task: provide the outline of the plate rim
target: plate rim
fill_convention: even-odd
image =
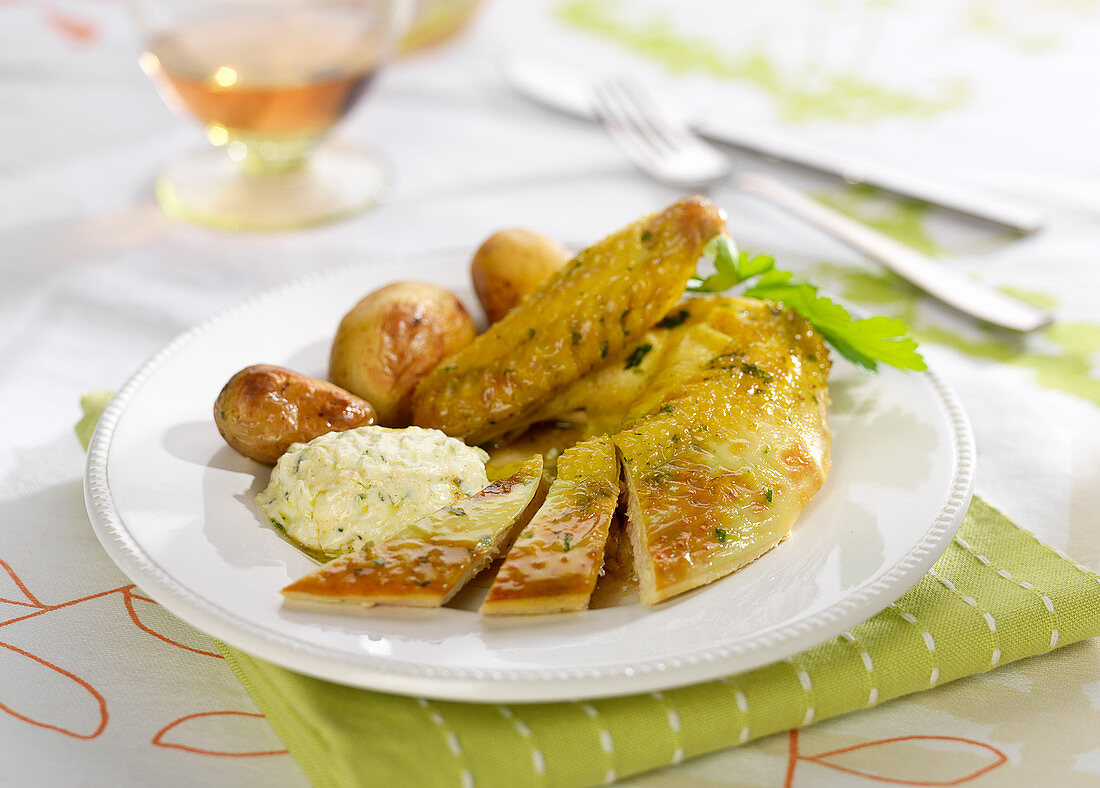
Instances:
[[[217,326],[282,295],[368,270],[406,270],[409,262],[469,254],[467,247],[453,247],[380,257],[370,261],[342,265],[297,277],[249,296],[186,329],[153,353],[124,384],[101,415],[87,453],[84,482],[86,508],[98,540],[116,565],[157,602],[188,623],[218,639],[283,667],[341,684],[394,693],[473,702],[535,702],[620,696],[693,684],[752,669],[785,658],[832,638],[886,608],[918,582],[946,549],[962,521],[973,495],[976,453],[970,422],[954,391],[930,368],[915,374],[925,376],[944,409],[952,439],[955,471],[946,500],[919,542],[872,583],[848,593],[827,608],[807,618],[764,629],[734,644],[706,646],[676,657],[612,663],[595,667],[530,670],[443,668],[406,663],[365,654],[355,656],[305,642],[254,624],[198,595],[166,572],[138,546],[114,505],[107,467],[116,427],[130,401],[149,378],[182,349]]]

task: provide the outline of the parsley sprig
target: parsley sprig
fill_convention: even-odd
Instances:
[[[703,253],[713,256],[715,273],[704,278],[694,275],[689,281],[686,289],[696,292],[719,293],[727,290],[748,279],[773,269],[775,261],[772,256],[760,255],[750,259],[746,252],[741,252],[735,257],[734,250],[730,237],[721,235],[709,242]]]
[[[719,236],[708,245],[707,252],[713,256],[716,272],[706,277],[693,276],[688,284],[688,291],[714,293],[724,292],[751,279],[759,277],[744,290],[743,296],[781,302],[799,313],[843,356],[864,369],[876,371],[879,361],[901,369],[922,370],[927,366],[917,350],[917,343],[909,336],[907,326],[900,320],[881,316],[856,320],[843,306],[820,294],[816,285],[795,278],[792,273],[775,268],[775,259],[764,254],[750,258],[746,252],[737,253],[728,236]]]

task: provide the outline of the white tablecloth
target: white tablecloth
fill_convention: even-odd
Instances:
[[[394,202],[356,220],[303,232],[270,235],[226,234],[174,222],[153,204],[150,181],[158,166],[202,140],[201,129],[170,114],[135,64],[140,47],[121,2],[70,1],[0,3],[0,207],[0,402],[5,436],[0,449],[0,783],[15,785],[297,785],[305,780],[207,638],[143,598],[105,556],[88,526],[81,495],[83,455],[72,433],[81,392],[118,387],[148,355],[184,328],[246,296],[293,277],[394,252],[472,245],[500,226],[525,225],[572,242],[586,242],[679,196],[635,174],[596,128],[531,107],[504,87],[493,64],[503,53],[524,49],[579,66],[630,68],[682,106],[704,113],[724,113],[1043,206],[1051,226],[1039,236],[1017,241],[959,219],[848,192],[835,181],[773,166],[776,173],[926,247],[965,255],[959,264],[988,282],[1022,291],[1053,304],[1063,325],[1028,341],[992,335],[910,295],[895,299],[872,266],[772,209],[724,188],[714,191],[741,245],[814,273],[828,286],[879,311],[903,311],[927,338],[926,356],[959,391],[973,418],[980,452],[978,492],[1018,522],[1095,570],[1100,564],[1100,309],[1100,109],[1099,5],[1091,3],[895,0],[753,4],[568,2],[490,5],[461,40],[394,65],[337,135],[380,148],[398,172]],[[1100,647],[1093,641],[813,727],[793,742],[778,736],[634,780],[649,785],[861,785],[869,780],[968,781],[975,785],[1095,785],[1100,776]],[[815,754],[873,741],[845,762],[813,760]],[[970,780],[991,758],[991,747],[1007,762]]]

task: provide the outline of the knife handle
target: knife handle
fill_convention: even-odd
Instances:
[[[1043,227],[1044,218],[1038,211],[995,196],[878,162],[874,163],[836,151],[828,150],[790,135],[781,134],[772,129],[766,131],[724,119],[695,125],[696,132],[711,141],[728,145],[839,177],[850,183],[862,183],[882,189],[893,194],[914,199],[1004,227],[1022,234],[1034,233]]]
[[[735,184],[739,189],[768,201],[820,229],[854,249],[864,254],[943,303],[965,314],[996,326],[1022,332],[1030,332],[1049,324],[1053,318],[1050,314],[996,290],[937,260],[930,258],[866,225],[860,223],[765,175],[746,173],[735,178]]]

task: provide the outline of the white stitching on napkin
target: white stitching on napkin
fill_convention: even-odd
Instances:
[[[742,715],[748,715],[749,706],[747,698],[743,691],[737,688],[734,692],[734,698],[737,706]],[[749,739],[750,735],[750,727],[745,723],[740,732],[738,738],[739,743],[743,743]],[[731,682],[732,677],[724,677],[721,682],[728,684]]]
[[[671,756],[671,763],[675,764],[680,762],[684,756],[681,735],[682,725],[680,716],[677,710],[669,706],[662,692],[656,691],[650,693],[651,697],[663,706],[666,712],[666,720],[669,728],[672,732],[675,746]]]
[[[432,708],[427,699],[417,697],[416,702],[421,709],[429,712],[428,716],[432,723],[438,727],[450,752],[465,766],[464,754],[458,736],[447,724],[443,716],[437,711]],[[474,788],[474,779],[472,773],[467,769],[463,769],[459,776],[463,788]]]
[[[601,723],[597,722],[599,715],[598,709],[590,703],[578,704],[584,713],[599,726],[597,733],[601,749],[608,755],[610,760],[614,755],[614,741],[609,729],[602,727]],[[614,782],[617,778],[617,774],[615,769],[611,766],[604,781],[608,783]],[[660,692],[650,693],[655,699],[660,700],[664,697]]]
[[[1056,616],[1053,602],[1049,596],[1041,592],[1031,582],[1014,579],[1007,570],[997,569],[998,575],[1015,583],[1024,589],[1038,596],[1048,613],[1051,629],[1050,650],[1055,648],[1059,638]],[[975,550],[970,544],[956,537],[955,541],[984,565],[994,568],[989,559]],[[990,615],[985,613],[986,619],[992,631],[995,631],[995,623]],[[1061,558],[1069,560],[1065,554],[1058,550],[1047,547]],[[1041,544],[1036,538],[1037,543]]]
[[[930,570],[929,575],[936,579],[946,588],[957,596],[966,604],[979,612],[989,629],[993,645],[990,664],[995,665],[999,663],[1002,652],[997,645],[996,622],[992,615],[979,607],[976,600],[969,596],[963,595],[951,581],[938,575],[934,570]]]
[[[498,713],[505,719],[510,721],[514,729],[518,735],[524,738],[530,739],[532,735],[531,729],[521,720],[520,720],[510,708],[506,706],[497,706]],[[531,756],[532,768],[535,773],[540,776],[545,774],[546,766],[545,756],[539,747],[533,747]]]
[[[873,659],[867,649],[861,648],[860,653],[860,658],[868,676],[869,689],[867,701],[868,706],[874,705],[878,699],[878,691],[875,680]],[[842,637],[847,641],[853,644],[859,644],[859,641],[851,631],[842,632]]]
[[[813,721],[816,711],[813,701],[813,684],[809,673],[804,669],[795,665],[793,659],[789,659],[785,661],[796,672],[796,676],[803,691],[806,695],[806,703],[807,707],[802,724],[803,726],[808,725]]]
[[[922,628],[921,629],[922,640],[928,650],[931,662],[931,669],[929,682],[932,686],[939,680],[940,672],[936,664],[935,649],[935,642],[930,633]],[[917,618],[910,613],[901,611],[896,605],[892,603],[889,608],[894,610],[905,621],[912,626],[919,626],[919,622]],[[936,576],[930,570],[929,574]]]

